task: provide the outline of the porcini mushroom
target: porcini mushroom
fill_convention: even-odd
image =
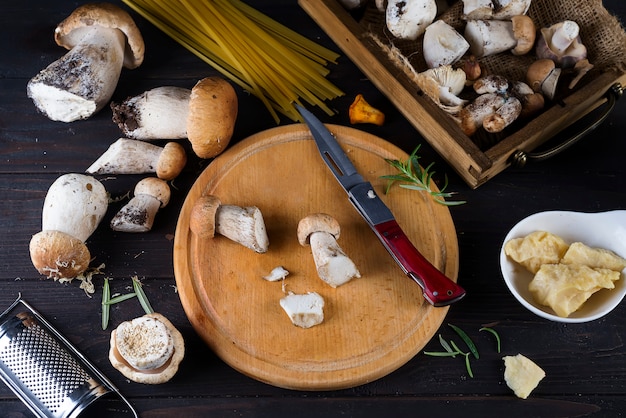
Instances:
[[[90,117],[104,107],[109,101],[117,85],[123,67],[131,69],[138,67],[142,63],[144,55],[144,42],[139,30],[128,13],[113,4],[105,3],[91,3],[80,6],[55,28],[55,42],[70,51],[41,71],[27,83],[27,93],[36,105],[37,109],[51,119],[56,121],[69,122]]]
[[[324,314],[323,310],[325,302],[322,296],[315,292],[311,292],[304,294],[289,293],[280,300],[280,305],[289,317],[293,324],[302,328],[309,328],[322,323],[324,319]]]
[[[32,262],[39,273],[50,278],[63,278],[72,279],[84,272],[88,267],[91,260],[91,256],[85,242],[93,233],[106,213],[108,205],[108,195],[103,185],[96,179],[88,175],[70,173],[60,176],[50,187],[45,198],[42,213],[42,231],[32,237],[29,248]]]
[[[453,64],[459,60],[466,52],[470,47],[468,42],[451,26],[442,20],[437,20],[426,28],[423,39],[423,56],[429,68],[435,68],[444,65]]]
[[[170,189],[166,181],[155,177],[149,177],[139,181],[134,188],[134,195],[126,205],[120,209],[110,222],[110,226],[114,230],[122,232],[147,232],[152,228],[156,214],[160,208],[164,207],[169,203],[170,197]]]
[[[565,68],[571,68],[579,61],[587,58],[587,50],[582,42],[579,34],[580,28],[576,21],[566,20],[541,29],[539,37],[537,41],[536,52],[537,57],[541,59],[545,58],[553,60],[558,67]]]
[[[151,313],[132,320],[123,322],[111,333],[109,355],[109,362],[127,378],[137,383],[150,384],[158,384],[167,382],[176,374],[180,363],[184,357],[185,351],[184,340],[181,334],[168,319],[158,313]]]
[[[425,32],[427,26],[433,22],[436,16],[437,10],[436,0],[389,0],[386,9],[386,26],[393,35],[401,39],[415,40]]]
[[[468,20],[508,20],[515,16],[526,14],[531,4],[531,0],[463,0],[463,11],[462,18]]]
[[[332,216],[322,213],[313,213],[300,220],[297,229],[297,235],[299,243],[303,246],[310,245],[313,257],[318,275],[321,279],[332,287],[337,287],[346,283],[354,278],[360,278],[360,273],[354,263],[345,253],[337,242],[340,234],[340,227],[338,222]]]
[[[465,86],[467,78],[464,70],[459,68],[455,69],[450,65],[443,65],[438,67],[426,70],[416,75],[415,80],[420,89],[429,97],[441,108],[448,113],[453,114],[457,114],[468,101],[459,97]]]
[[[133,174],[156,173],[157,177],[166,180],[171,180],[177,177],[185,166],[187,159],[184,148],[176,142],[169,142],[163,147],[142,141],[120,138],[111,145],[85,172],[92,174]]]
[[[246,207],[241,207],[234,205],[223,205],[218,197],[211,195],[203,195],[194,203],[190,217],[190,230],[201,239],[211,239],[217,233],[258,253],[266,253],[269,247],[269,241],[262,213],[259,208],[254,206]]]
[[[526,75],[527,83],[535,92],[540,92],[549,99],[553,99],[556,94],[558,82],[561,74],[561,69],[557,67],[553,61],[549,59],[539,59],[535,61],[528,67]]]
[[[191,90],[172,86],[159,87],[127,99],[120,103],[112,103],[113,119],[127,138],[144,140],[188,138],[195,154],[201,158],[212,158],[222,152],[228,145],[233,133],[238,110],[238,101],[236,93],[231,84],[223,78],[215,76],[201,79]]]
[[[529,52],[534,45],[535,35],[535,26],[531,18],[525,15],[516,16],[510,20],[472,20],[467,22],[464,33],[465,38],[469,42],[471,53],[477,57],[484,57],[507,51],[511,51],[514,55],[523,55]]]
[[[486,93],[479,96],[461,110],[459,114],[460,124],[461,128],[466,135],[471,136],[482,126],[485,119],[489,116],[493,114],[505,103],[505,99],[503,95],[495,93]]]

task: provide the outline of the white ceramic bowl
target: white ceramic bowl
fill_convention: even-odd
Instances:
[[[599,318],[609,313],[620,303],[626,294],[626,270],[621,272],[621,278],[617,281],[615,289],[603,289],[592,295],[578,311],[574,312],[567,318],[559,317],[551,308],[537,304],[528,289],[528,284],[532,279],[533,275],[522,266],[507,257],[504,252],[504,244],[511,239],[525,236],[534,231],[541,230],[555,234],[563,238],[568,243],[579,241],[589,246],[603,248],[613,251],[621,256],[626,258],[626,209],[596,213],[586,213],[566,211],[555,211],[541,212],[525,218],[512,228],[504,240],[500,254],[500,262],[502,274],[506,284],[517,300],[530,311],[541,317],[554,321],[576,323],[591,321]]]

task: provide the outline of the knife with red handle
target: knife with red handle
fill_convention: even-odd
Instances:
[[[391,211],[377,195],[372,185],[359,174],[331,132],[312,113],[297,104],[296,107],[309,128],[320,152],[323,160],[345,190],[351,202],[373,230],[383,245],[402,269],[406,275],[415,281],[422,289],[424,298],[434,306],[446,306],[458,301],[465,296],[465,290],[434,267],[415,247],[399,226]]]

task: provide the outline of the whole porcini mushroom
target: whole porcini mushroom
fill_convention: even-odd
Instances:
[[[525,15],[514,16],[511,20],[471,20],[467,22],[464,33],[465,38],[470,45],[470,50],[473,55],[477,57],[484,57],[507,51],[511,51],[515,55],[524,55],[531,51],[534,45],[535,37],[535,25],[531,18]]]
[[[410,40],[415,40],[424,33],[427,27],[434,21],[437,11],[436,0],[389,0],[387,4],[385,16],[387,27],[394,37]]]
[[[190,230],[201,239],[211,239],[217,233],[258,253],[266,253],[269,247],[269,241],[262,213],[259,208],[254,206],[244,207],[222,204],[219,198],[213,195],[203,195],[194,203],[190,217]]]
[[[72,279],[86,271],[91,260],[91,256],[85,242],[93,233],[106,213],[108,205],[108,195],[103,185],[96,179],[88,175],[70,173],[58,177],[49,188],[44,202],[42,214],[42,231],[34,235],[31,239],[29,247],[32,262],[39,273],[50,278],[61,279]]]
[[[303,246],[310,245],[318,276],[325,282],[334,288],[342,285],[355,278],[361,277],[360,273],[354,263],[345,253],[337,242],[340,234],[340,227],[338,222],[332,216],[322,213],[313,213],[300,220],[297,229],[297,235],[299,243]]]
[[[137,383],[150,384],[159,384],[167,382],[175,375],[184,356],[185,352],[184,340],[181,333],[177,330],[169,320],[159,313],[151,313],[135,319],[121,323],[110,335],[109,362],[127,378]]]
[[[233,134],[238,111],[238,101],[236,93],[231,84],[223,78],[215,76],[201,79],[191,90],[172,86],[159,87],[127,99],[120,103],[112,103],[113,119],[127,138],[143,140],[188,138],[195,154],[201,158],[211,158],[217,156],[227,147]]]
[[[166,180],[172,180],[178,176],[186,164],[187,158],[184,148],[176,142],[169,142],[163,147],[158,146],[147,142],[123,138],[119,138],[85,171],[90,174],[133,174],[156,173],[157,177]]]
[[[470,46],[468,42],[451,26],[442,20],[437,20],[426,28],[423,39],[423,56],[429,68],[434,68],[455,63],[466,53]]]
[[[114,230],[122,232],[146,232],[152,229],[156,214],[160,208],[167,206],[169,202],[171,194],[169,186],[165,180],[153,177],[149,177],[139,181],[134,188],[134,195],[126,205],[120,209],[110,222],[110,226]]]
[[[540,92],[549,99],[553,99],[556,94],[558,83],[561,73],[561,69],[557,67],[553,61],[549,59],[539,59],[535,61],[528,67],[526,75],[527,83],[535,92]]]
[[[103,108],[110,100],[116,87],[123,67],[130,69],[138,67],[143,61],[145,47],[141,33],[128,13],[113,4],[107,3],[89,3],[79,7],[55,28],[55,42],[69,50],[64,56],[41,71],[27,83],[27,94],[35,104],[38,110],[52,120],[66,122],[88,118]]]
[[[566,20],[540,30],[540,35],[537,41],[536,52],[537,57],[542,59],[545,58],[553,60],[560,68],[572,68],[577,62],[587,58],[587,49],[583,44],[579,34],[580,28],[576,21]]]

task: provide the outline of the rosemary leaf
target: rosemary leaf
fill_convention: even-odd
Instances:
[[[429,356],[442,357],[452,357],[454,358],[457,354],[461,354],[460,353],[452,352],[428,352],[424,351],[424,354]]]
[[[110,289],[109,280],[105,277],[103,286],[102,303],[102,329],[105,330],[108,326],[110,314],[110,307],[109,303],[110,295]]]
[[[441,335],[440,333],[439,335],[439,340],[442,347],[449,353],[455,353],[455,355],[457,354],[450,346]]]
[[[125,301],[134,297],[136,297],[136,293],[129,293],[127,294],[121,295],[114,297],[110,299],[106,302],[103,302],[107,305],[111,305]]]
[[[472,378],[474,377],[473,372],[471,367],[469,354],[468,352],[465,356],[466,370],[467,368],[468,375]]]
[[[137,277],[132,278],[133,283],[133,287],[139,301],[146,314],[155,313],[149,302],[146,295],[143,290],[142,285]]]
[[[463,330],[456,326],[452,324],[448,324],[460,337],[465,343],[466,344],[470,351],[476,359],[479,359],[479,354],[477,349],[474,343],[471,339]]]
[[[497,353],[500,353],[501,351],[501,342],[500,337],[497,331],[496,332],[493,328],[487,327],[483,327],[478,330],[480,331],[485,331],[489,332],[494,335],[497,345]]]

